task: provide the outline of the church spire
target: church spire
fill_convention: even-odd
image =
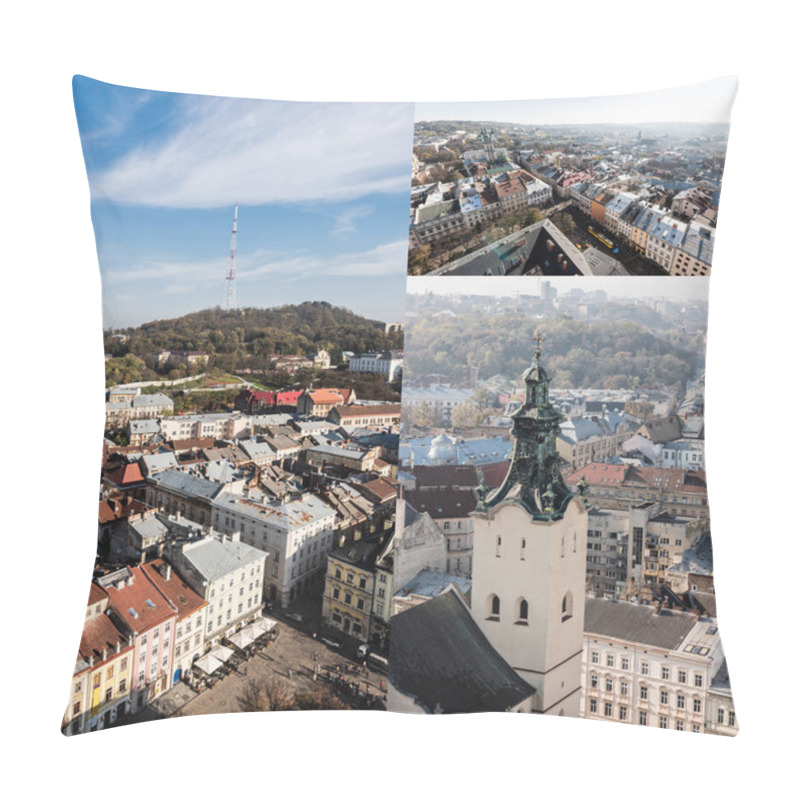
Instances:
[[[523,376],[526,392],[525,403],[512,414],[514,445],[509,471],[503,484],[494,492],[480,496],[476,511],[481,513],[506,502],[520,503],[534,519],[560,519],[573,495],[561,476],[559,455],[556,450],[556,440],[563,417],[551,404],[549,398],[549,376],[541,363],[543,335],[537,330],[534,340],[535,344],[533,363]]]

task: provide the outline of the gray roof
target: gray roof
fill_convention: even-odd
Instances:
[[[202,577],[209,581],[213,581],[233,571],[265,559],[268,553],[240,542],[222,541],[216,538],[208,538],[183,549],[183,556]]]
[[[274,456],[275,452],[271,446],[265,442],[259,442],[251,439],[249,440],[240,440],[238,443],[240,448],[246,453],[249,458],[254,459]]]
[[[460,211],[460,207],[457,200],[451,200],[420,206],[417,212],[417,220],[416,224],[421,224],[456,213]]]
[[[144,539],[163,539],[169,531],[169,527],[160,519],[154,513],[143,518],[140,518],[133,521],[129,521],[129,525]]]
[[[532,696],[536,690],[521,678],[493,648],[472,618],[469,611],[454,591],[447,591],[434,598],[392,617],[390,680],[399,691],[411,697],[430,713],[438,708],[444,713],[461,713],[485,711],[506,711]]]
[[[229,492],[225,492],[215,499],[213,505],[218,508],[240,514],[289,532],[335,515],[335,511],[316,495],[306,494],[293,500],[266,504]]]
[[[614,602],[604,599],[586,598],[584,630],[586,636],[606,636],[669,650],[677,650],[696,623],[696,617],[689,613],[663,610],[657,615],[653,607],[626,602]]]
[[[361,460],[366,456],[366,451],[332,445],[318,445],[310,449],[311,452],[334,456],[342,457]]]
[[[132,420],[130,423],[130,430],[131,434],[154,434],[159,433],[161,427],[157,419],[144,419],[142,420]]]
[[[471,588],[471,579],[454,575],[444,574],[428,570],[422,570],[403,587],[395,593],[395,596],[402,597],[410,595],[426,596],[432,598],[438,596],[451,584],[455,584],[464,595],[468,595]]]
[[[222,484],[204,478],[178,469],[168,469],[154,476],[150,480],[153,484],[191,496],[206,499],[212,499],[223,489]]]
[[[173,406],[173,402],[171,398],[161,393],[155,394],[144,394],[133,397],[132,401],[132,405],[134,408],[141,407],[166,405],[167,406]]]
[[[177,469],[178,463],[173,453],[159,453],[155,454],[142,456],[142,461],[148,474],[155,472],[172,469]]]

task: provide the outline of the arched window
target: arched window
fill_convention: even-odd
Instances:
[[[488,619],[499,620],[500,610],[500,600],[498,596],[492,593],[487,599],[486,607],[487,617]]]
[[[517,603],[517,620],[518,624],[527,624],[529,613],[529,605],[526,599],[520,597]]]
[[[571,592],[567,591],[562,601],[562,622],[571,618],[573,614],[573,597]]]

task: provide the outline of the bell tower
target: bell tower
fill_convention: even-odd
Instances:
[[[525,403],[512,414],[514,445],[509,471],[502,485],[490,493],[482,482],[474,516],[472,596],[471,611],[474,620],[496,650],[523,679],[536,689],[534,710],[541,713],[579,717],[588,516],[581,497],[573,493],[562,478],[556,444],[562,416],[549,401],[549,376],[541,364],[542,334],[536,333],[533,365],[524,373]]]

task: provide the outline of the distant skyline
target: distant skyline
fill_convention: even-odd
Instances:
[[[239,307],[270,307],[320,299],[370,318],[389,321],[403,318],[414,105],[399,103],[300,103],[176,94],[116,86],[77,76],[74,81],[75,104],[92,197],[92,213],[103,280],[104,327],[121,328],[223,305],[234,205],[239,202],[237,254],[237,299]]]
[[[441,296],[470,296],[513,297],[518,294],[539,295],[542,281],[546,281],[561,294],[577,288],[585,291],[604,290],[611,299],[635,299],[662,298],[678,302],[708,300],[709,277],[647,276],[611,276],[607,277],[589,276],[576,277],[502,276],[491,277],[481,276],[438,277],[434,276],[410,276],[408,280],[408,293],[412,295],[423,295],[429,293]]]
[[[510,124],[552,125],[557,124],[641,124],[679,122],[702,123],[728,123],[738,81],[734,76],[727,76],[692,85],[636,94],[579,98],[561,98],[530,100],[417,103],[414,121],[480,121]]]

